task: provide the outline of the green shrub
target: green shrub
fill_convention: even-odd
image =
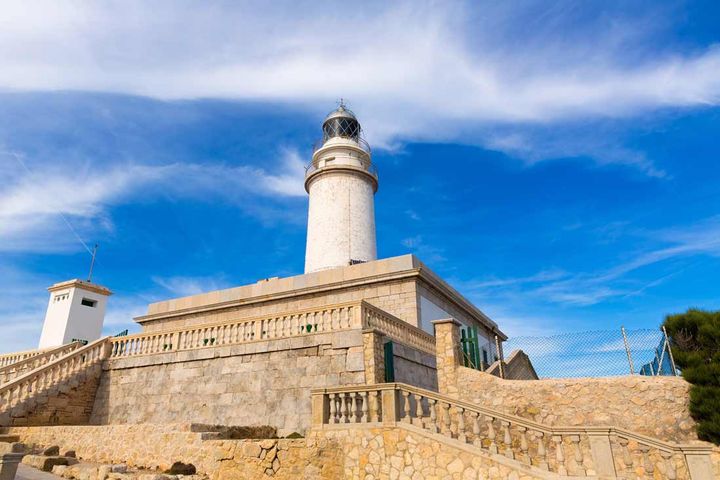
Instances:
[[[692,385],[690,393],[690,414],[698,423],[698,438],[720,445],[720,311],[708,311],[691,309],[684,313],[666,316],[664,324],[667,331],[676,365],[681,369],[683,377]]]

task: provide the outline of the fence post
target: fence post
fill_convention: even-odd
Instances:
[[[665,345],[668,351],[670,361],[674,376],[677,376],[677,370],[675,364],[674,359],[666,330],[665,326],[664,325],[661,327],[665,337]]]
[[[631,375],[634,375],[634,367],[630,349],[629,346],[626,333],[624,326],[621,326],[621,331],[623,336],[624,344],[629,364],[630,372]]]
[[[505,379],[504,366],[503,364],[504,360],[504,356],[502,350],[500,349],[500,345],[499,340],[497,335],[495,335],[495,339],[496,349],[498,353],[499,359],[499,366],[500,374],[501,378]]]

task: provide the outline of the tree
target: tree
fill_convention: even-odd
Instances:
[[[697,428],[698,438],[720,445],[720,311],[707,311],[696,309],[690,309],[686,312],[681,314],[668,315],[664,321],[676,365],[681,369],[683,377],[692,385],[690,392],[690,414],[698,424]]]

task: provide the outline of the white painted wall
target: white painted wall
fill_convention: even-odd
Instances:
[[[451,315],[429,299],[420,294],[420,328],[434,336],[434,328],[431,321],[442,319],[451,318]],[[478,329],[478,338],[480,345],[482,356],[482,349],[485,349],[487,352],[489,363],[493,363],[493,358],[496,353],[496,349],[494,343],[494,339],[487,338],[483,333],[482,329]],[[463,328],[468,326],[463,324]]]
[[[309,194],[309,205],[305,268],[305,273],[346,266],[353,260],[370,261],[377,259],[375,219],[374,210],[374,196],[376,184],[372,177],[362,171],[353,171],[336,167],[349,166],[366,171],[370,164],[369,154],[358,150],[357,144],[345,139],[331,139],[325,145],[313,158],[313,164],[317,169],[317,173],[311,178],[306,186]]]
[[[63,289],[51,291],[48,307],[39,343],[39,348],[48,348],[67,344],[73,339],[79,339],[93,341],[101,337],[108,296],[76,286],[72,286]],[[83,298],[96,301],[95,307],[82,305]]]

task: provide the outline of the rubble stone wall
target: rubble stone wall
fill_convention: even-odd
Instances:
[[[398,478],[429,479],[482,478],[511,478],[522,480],[549,477],[508,461],[499,456],[480,455],[442,441],[398,427],[349,428],[311,431],[308,438],[295,439],[223,440],[204,440],[202,433],[191,431],[189,425],[109,425],[100,426],[12,427],[8,432],[20,436],[22,442],[41,446],[58,445],[61,450],[75,450],[80,460],[107,464],[126,463],[130,468],[166,469],[176,461],[190,463],[213,480],[238,480],[272,478],[276,480],[315,479]]]
[[[680,442],[696,440],[695,423],[689,415],[689,384],[680,377],[655,377],[633,376],[594,378],[529,380],[503,380],[489,374],[458,366],[458,392],[460,399],[540,422],[547,425],[568,426],[616,426],[667,441]]]

